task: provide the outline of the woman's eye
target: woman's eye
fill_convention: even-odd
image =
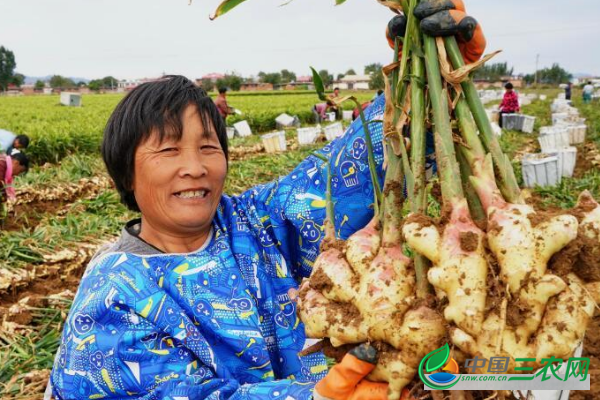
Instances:
[[[177,150],[177,148],[173,147],[170,147],[162,149],[158,152],[165,153],[172,152]]]

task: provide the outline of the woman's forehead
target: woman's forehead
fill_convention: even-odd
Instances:
[[[193,139],[214,139],[218,140],[218,136],[215,129],[213,122],[208,115],[202,115],[195,110],[189,111],[190,106],[182,116],[181,120],[177,121],[169,121],[165,120],[164,126],[156,126],[151,129],[145,141],[151,143],[162,143],[166,141],[172,141],[177,142],[185,138],[186,140]]]

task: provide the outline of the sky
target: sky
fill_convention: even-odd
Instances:
[[[257,75],[259,71],[271,72],[289,69],[299,75],[309,75],[310,66],[337,74],[352,68],[358,73],[362,73],[364,66],[373,62],[390,63],[393,55],[384,37],[385,28],[393,13],[373,0],[348,0],[342,6],[334,6],[334,0],[294,0],[282,7],[283,0],[248,0],[229,13],[211,22],[208,17],[218,7],[218,0],[165,0],[0,0],[0,44],[15,52],[18,72],[31,76],[61,75],[93,79],[111,75],[121,79],[152,77],[168,74],[182,74],[194,79],[211,72],[235,72],[246,76]],[[530,73],[535,70],[537,54],[540,68],[547,67],[556,62],[571,72],[600,75],[600,0],[465,0],[469,14],[481,23],[488,41],[487,51],[504,50],[492,62],[507,62],[519,73]]]

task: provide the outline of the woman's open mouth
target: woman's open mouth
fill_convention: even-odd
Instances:
[[[176,192],[174,195],[179,198],[184,199],[202,199],[206,197],[209,193],[209,191],[207,190],[184,190],[186,191]]]

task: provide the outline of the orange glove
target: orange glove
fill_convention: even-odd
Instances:
[[[420,2],[416,7],[414,11],[414,15],[421,20],[420,26],[423,33],[432,36],[456,36],[465,63],[471,63],[480,59],[486,47],[486,40],[481,27],[475,19],[467,15],[463,0],[426,0]],[[396,15],[388,24],[386,32],[386,36],[391,47],[394,48],[394,40],[396,36],[404,36],[406,27],[406,17],[402,15]]]
[[[329,372],[326,377],[316,384],[313,396],[314,400],[387,400],[388,384],[372,382],[364,379],[375,367],[377,360],[377,352],[375,348],[370,345],[365,343],[356,347],[346,354],[340,363],[333,367]]]

